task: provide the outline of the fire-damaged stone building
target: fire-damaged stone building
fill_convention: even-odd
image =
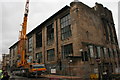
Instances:
[[[92,7],[92,8],[86,5],[81,2],[72,2],[71,1],[70,6],[66,6],[64,7],[46,20],[35,28],[30,32],[27,34],[26,49],[26,54],[30,57],[28,58],[32,61],[36,60],[39,63],[44,63],[46,66],[48,72],[51,73],[56,74],[67,75],[78,76],[82,78],[89,78],[91,74],[97,74],[101,75],[104,71],[108,70],[111,73],[120,73],[119,71],[120,67],[120,54],[117,37],[116,34],[115,25],[113,19],[112,12],[101,4],[97,3],[96,2],[94,7]],[[16,64],[17,56],[17,42],[9,48],[11,57],[10,55],[11,66],[15,65]],[[54,72],[51,71],[54,69]]]

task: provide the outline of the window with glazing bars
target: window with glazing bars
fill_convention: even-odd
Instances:
[[[101,56],[101,47],[97,46],[97,58],[100,58]]]
[[[69,45],[63,45],[62,48],[62,57],[64,60],[67,56],[71,56],[73,53],[73,48],[72,44],[67,44]]]
[[[38,53],[36,53],[36,59],[38,63],[42,63],[42,52]]]
[[[53,23],[47,26],[47,44],[49,44],[53,42],[54,38],[54,27]]]
[[[61,39],[63,40],[71,36],[72,36],[71,31],[71,27],[70,18],[70,14],[67,14],[67,15],[63,17],[60,19],[61,29]]]
[[[106,58],[108,57],[107,53],[107,49],[104,47],[103,48],[103,57]]]
[[[32,42],[32,37],[31,37],[29,38],[28,39],[28,51],[31,52],[32,50],[32,45],[33,47]]]
[[[47,50],[47,61],[54,61],[55,58],[54,49],[49,49],[51,50]]]
[[[108,48],[108,54],[110,58],[113,58],[113,52],[111,48]]]
[[[89,45],[88,47],[91,59],[92,58],[94,58],[95,57],[94,52],[94,50],[93,45]]]
[[[36,48],[42,47],[42,31],[40,31],[36,33]]]

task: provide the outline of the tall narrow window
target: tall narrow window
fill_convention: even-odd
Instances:
[[[113,36],[113,42],[116,43],[116,36],[114,32],[115,32],[113,27],[115,26],[112,26]]]
[[[85,52],[81,52],[82,60],[83,61],[88,61],[89,60],[88,56],[89,56],[87,51],[83,51]]]
[[[97,47],[97,58],[100,58],[101,56],[101,52],[100,47]]]
[[[53,23],[47,26],[47,44],[51,44],[54,40],[54,27]]]
[[[42,47],[42,31],[40,31],[36,33],[36,48]]]
[[[70,18],[70,14],[67,15],[61,18],[60,22],[61,24],[61,39],[63,40],[71,36],[72,35],[71,32],[71,27]]]
[[[15,46],[13,49],[13,56],[15,56]]]
[[[31,37],[29,38],[28,39],[28,51],[31,52],[32,50],[32,45],[33,47],[32,42],[32,37]]]
[[[118,57],[117,52],[116,48],[115,50],[114,48],[114,57],[117,58]]]
[[[108,24],[105,26],[107,26],[108,34],[109,39],[107,40],[111,41],[111,39],[110,28]]]
[[[110,47],[110,53],[112,59],[113,57],[113,52],[111,48]]]
[[[42,52],[38,53],[36,53],[36,59],[38,63],[42,63]]]
[[[110,37],[111,42],[113,42],[113,37],[112,26],[109,24],[108,23],[109,29],[110,33],[109,31]]]
[[[47,51],[47,61],[54,61],[55,57],[54,49],[51,49]]]
[[[103,46],[101,49],[103,58],[105,58],[105,54]]]
[[[101,57],[104,58],[105,58],[104,48],[103,47],[99,48],[101,49]]]
[[[73,48],[72,44],[70,44],[62,46],[62,56],[64,60],[67,56],[74,54],[73,53]]]
[[[108,22],[104,19],[102,19],[104,26],[105,33],[106,37],[106,40],[110,41],[109,40],[109,32],[107,27],[108,27],[106,23]]]
[[[111,38],[111,42],[116,43],[117,43],[116,31],[115,30],[114,24],[110,23],[109,22],[110,32]]]
[[[118,44],[118,42],[116,34],[115,26],[113,25],[112,27],[114,35],[114,42]]]
[[[111,57],[110,50],[108,47],[108,56]]]
[[[114,49],[112,49],[113,57],[114,59],[116,56],[116,54]]]
[[[120,53],[118,49],[116,50],[117,52],[118,59],[120,59]]]
[[[110,58],[113,58],[113,52],[111,48],[108,48],[108,53]]]
[[[107,50],[106,48],[103,48],[105,57],[108,57]]]
[[[91,45],[89,45],[89,47],[90,57],[93,58],[94,56],[93,46]]]

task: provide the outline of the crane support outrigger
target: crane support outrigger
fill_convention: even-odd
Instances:
[[[22,30],[20,32],[18,44],[18,56],[17,63],[17,67],[18,68],[14,69],[14,73],[17,74],[27,76],[38,74],[40,74],[46,71],[45,65],[43,63],[39,63],[35,62],[34,63],[32,62],[28,62],[27,57],[29,57],[25,55],[27,55],[26,50],[26,42],[27,38],[26,34],[27,28],[27,20],[29,9],[29,0],[27,0],[26,3],[25,7],[25,11],[22,25]]]

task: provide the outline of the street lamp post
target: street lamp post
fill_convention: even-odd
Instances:
[[[101,63],[100,58],[97,58],[96,60],[98,67],[98,80],[101,80]]]
[[[70,65],[72,62],[71,58],[68,63],[69,65],[69,69],[70,75],[70,77],[72,72],[71,71],[71,65]],[[71,79],[72,79],[72,78],[71,77]]]

